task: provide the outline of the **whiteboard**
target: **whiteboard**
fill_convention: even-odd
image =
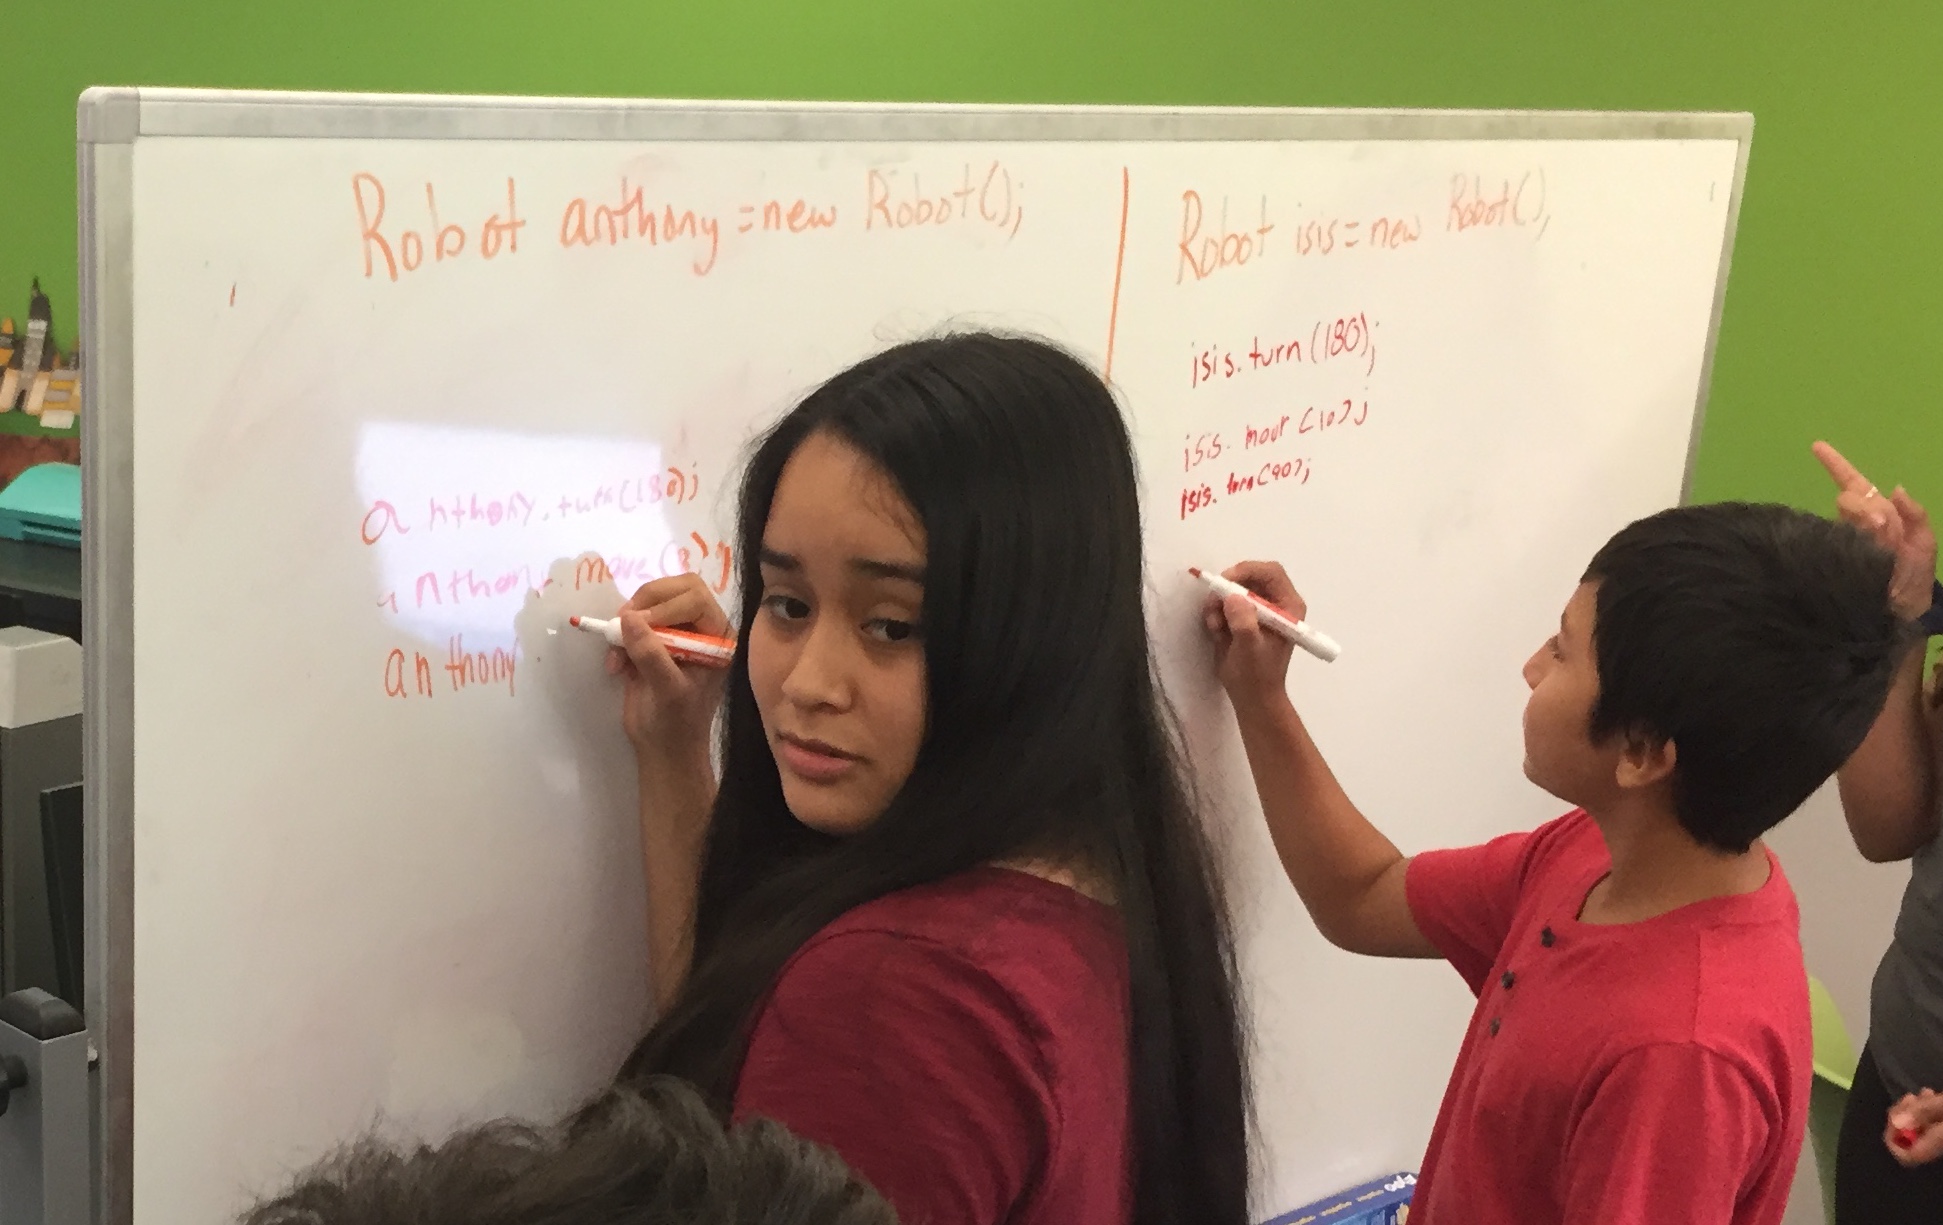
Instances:
[[[1283,558],[1345,656],[1333,666],[1298,658],[1290,683],[1348,791],[1406,851],[1472,842],[1558,813],[1520,774],[1521,669],[1599,543],[1624,522],[1679,500],[1696,434],[1752,125],[1747,116],[1031,109],[372,97],[92,90],[81,102],[86,350],[95,386],[87,428],[91,1022],[101,1054],[106,1220],[207,1223],[371,1121],[423,1132],[492,1114],[553,1112],[605,1079],[648,1022],[638,834],[616,695],[593,641],[548,634],[569,612],[609,612],[622,589],[685,568],[724,586],[737,459],[754,433],[821,379],[882,345],[951,324],[1044,333],[1106,371],[1134,426],[1144,484],[1151,624],[1230,876],[1255,1043],[1259,1216],[1419,1160],[1472,1000],[1446,967],[1353,958],[1321,942],[1277,866],[1197,621],[1187,566]]]

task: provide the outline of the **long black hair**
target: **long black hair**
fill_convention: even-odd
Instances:
[[[730,1107],[754,1020],[786,960],[829,921],[870,900],[994,862],[1032,858],[1074,866],[1108,891],[1122,922],[1129,961],[1134,1220],[1144,1225],[1190,1221],[1246,1225],[1246,1081],[1230,928],[1183,761],[1177,727],[1154,670],[1144,611],[1139,489],[1127,425],[1105,384],[1079,360],[1037,339],[968,332],[901,344],[842,372],[808,396],[758,442],[742,485],[738,531],[741,625],[754,622],[763,586],[757,561],[773,495],[785,464],[807,437],[821,433],[852,446],[886,473],[916,513],[927,538],[923,608],[928,723],[912,774],[878,821],[840,840],[813,832],[790,815],[749,681],[745,646],[731,664],[722,732],[723,769],[700,869],[691,972],[668,1010],[628,1060],[623,1078],[668,1072],[694,1081],[720,1110]]]

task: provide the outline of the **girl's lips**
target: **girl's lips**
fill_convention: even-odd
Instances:
[[[779,734],[776,741],[776,755],[785,768],[807,781],[818,783],[834,782],[852,770],[860,762],[857,757],[819,741]]]

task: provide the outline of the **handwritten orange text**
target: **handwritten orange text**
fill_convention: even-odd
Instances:
[[[746,234],[759,229],[764,232],[784,232],[795,234],[835,227],[838,213],[834,204],[823,210],[815,208],[799,197],[785,208],[781,201],[771,200],[760,205],[746,204],[739,207],[741,219],[736,232]]]
[[[1016,180],[1009,169],[996,159],[981,170],[966,163],[958,187],[928,191],[915,171],[906,180],[897,167],[870,168],[866,177],[865,231],[889,231],[977,222],[1004,234],[1008,241],[1018,233],[1023,223],[1023,180]]]
[[[1356,250],[1394,251],[1418,242],[1422,238],[1423,228],[1420,216],[1379,215],[1373,218],[1354,219],[1338,217],[1312,218],[1298,223],[1295,230],[1295,249],[1298,256],[1323,256]]]
[[[734,578],[732,545],[726,541],[708,539],[697,532],[665,544],[657,551],[649,554],[582,557],[576,564],[572,582],[574,591],[614,582],[629,590],[633,585],[681,573],[699,573],[717,593],[725,592]],[[405,607],[421,610],[431,607],[446,609],[514,598],[549,587],[554,580],[539,578],[548,569],[545,563],[521,563],[483,569],[477,567],[425,570],[404,587],[385,593],[376,604],[396,615]]]
[[[425,498],[423,514],[405,511],[384,498],[372,502],[360,521],[359,536],[364,545],[373,545],[390,534],[405,535],[418,528],[429,532],[525,528],[536,520],[547,522],[606,512],[628,515],[663,502],[676,505],[692,502],[699,494],[700,482],[697,470],[673,466],[661,471],[585,487],[557,495],[532,493],[518,489],[500,493],[463,493]]]
[[[697,276],[705,276],[714,267],[720,248],[720,224],[715,216],[688,208],[678,209],[673,202],[649,203],[643,187],[622,176],[616,203],[591,203],[586,197],[574,197],[564,208],[559,229],[559,242],[562,247],[617,246],[625,242],[644,242],[651,248],[686,241],[695,251],[690,270]]]
[[[476,227],[476,234],[442,216],[433,183],[425,182],[426,230],[393,229],[391,238],[385,233],[387,194],[381,179],[367,171],[352,175],[352,187],[359,224],[363,275],[372,279],[380,270],[393,282],[425,265],[429,242],[431,262],[440,263],[465,257],[469,251],[486,260],[518,252],[519,232],[526,223],[518,217],[514,179],[507,178],[505,211],[492,213]]]
[[[726,591],[733,578],[733,550],[729,542],[718,540],[712,541],[692,531],[686,541],[669,541],[653,559],[647,556],[584,557],[575,565],[574,590],[613,582],[621,584],[640,582],[682,573],[701,574],[717,594]]]
[[[470,687],[504,685],[508,696],[515,696],[516,650],[495,647],[489,652],[484,651],[470,652],[465,649],[463,635],[455,635],[448,642],[448,660],[444,666],[454,692],[462,691]]]
[[[1508,177],[1499,180],[1493,188],[1487,188],[1482,175],[1454,175],[1450,182],[1450,198],[1446,229],[1453,233],[1482,228],[1537,227],[1532,238],[1541,238],[1550,221],[1547,212],[1548,190],[1545,171],[1541,168],[1521,175],[1515,183]]]
[[[488,572],[482,575],[475,568],[453,569],[443,573],[431,569],[418,575],[412,584],[411,597],[414,608],[424,609],[428,604],[441,607],[495,599],[536,589],[534,568],[529,565],[519,565],[497,573]],[[399,612],[397,593],[392,591],[379,604]]]
[[[1268,216],[1265,196],[1260,201],[1259,220],[1252,229],[1229,229],[1227,197],[1222,198],[1219,224],[1214,233],[1202,235],[1204,207],[1200,193],[1191,189],[1183,192],[1181,233],[1178,243],[1177,285],[1191,278],[1198,282],[1225,268],[1239,268],[1264,257],[1268,251],[1267,237],[1275,228]]]
[[[434,695],[432,662],[425,656],[415,651],[409,665],[404,650],[392,649],[387,656],[384,671],[384,688],[386,696],[401,699],[416,696],[430,698]]]

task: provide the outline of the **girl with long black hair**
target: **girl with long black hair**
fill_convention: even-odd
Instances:
[[[638,756],[658,1022],[627,1062],[623,1079],[668,1072],[690,1080],[725,1114],[770,1117],[835,1150],[887,1195],[905,1221],[934,1225],[1246,1225],[1246,1085],[1229,928],[1167,703],[1157,682],[1144,614],[1139,492],[1128,429],[1106,385],[1074,357],[1037,340],[971,332],[903,344],[857,364],[814,391],[762,438],[747,469],[739,509],[740,645],[726,677],[676,665],[649,630],[670,624],[727,634],[730,622],[692,575],[648,584],[621,615],[626,644],[609,662],[627,677],[625,724]],[[724,690],[718,784],[707,736]]]

